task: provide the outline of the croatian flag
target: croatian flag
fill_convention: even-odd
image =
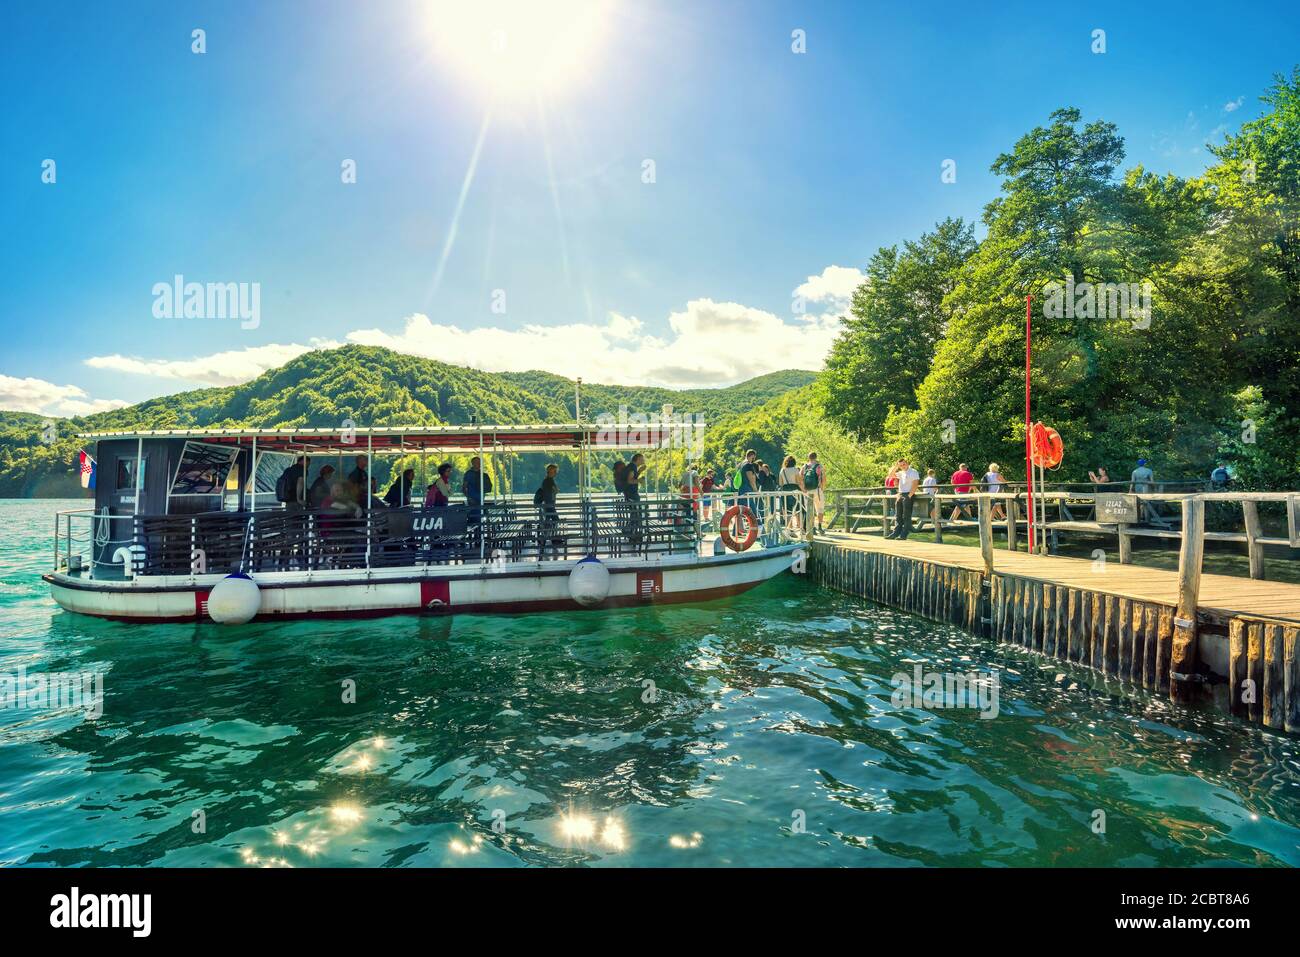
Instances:
[[[81,487],[94,490],[96,486],[96,464],[93,458],[84,451],[79,451],[79,466]]]

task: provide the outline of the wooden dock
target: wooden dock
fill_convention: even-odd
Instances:
[[[1300,733],[1300,585],[1199,573],[1200,555],[1194,553],[1179,572],[1111,562],[1004,551],[944,544],[833,532],[817,538],[811,549],[810,573],[824,585],[1088,667],[1187,703],[1208,703],[1266,727]]]

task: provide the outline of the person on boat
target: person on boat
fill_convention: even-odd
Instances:
[[[295,463],[284,470],[276,484],[277,500],[285,504],[287,508],[301,508],[307,504],[307,486],[305,480],[308,464],[307,456],[300,456]]]
[[[693,521],[694,515],[701,510],[702,486],[699,463],[692,462],[687,465],[683,480],[681,491],[684,501],[684,516],[687,521]]]
[[[999,493],[1006,480],[1001,474],[1000,467],[997,463],[990,463],[987,471],[982,481],[987,492],[992,493]],[[1006,515],[1000,500],[992,500],[991,517],[996,520],[1005,519]]]
[[[884,537],[891,539],[904,540],[910,535],[914,495],[920,480],[918,472],[912,468],[906,459],[900,459],[895,468],[893,473],[896,478],[895,520],[893,530]]]
[[[321,509],[326,499],[330,497],[330,487],[334,482],[333,476],[335,471],[332,465],[324,465],[318,476],[309,488],[307,500],[312,509]]]
[[[366,500],[366,494],[370,487],[370,479],[368,469],[368,457],[363,454],[355,456],[355,468],[348,475],[348,481],[355,490],[355,497],[358,502]]]
[[[624,474],[624,498],[627,503],[640,503],[639,489],[645,466],[645,456],[637,452],[627,465]],[[628,539],[633,544],[639,544],[642,539],[642,510],[640,504],[632,504],[628,518]]]
[[[645,467],[645,456],[638,452],[627,465],[624,474],[624,498],[628,501],[640,501],[639,489]]]
[[[1103,490],[1104,486],[1108,485],[1111,481],[1105,466],[1099,466],[1095,472],[1090,470],[1088,474],[1089,481],[1093,483],[1096,490]]]
[[[545,559],[545,548],[549,544],[553,557],[558,558],[563,545],[563,538],[559,535],[560,519],[556,506],[558,465],[551,463],[546,466],[544,479],[534,494],[533,503],[540,508],[540,518],[538,544],[539,548],[539,557]]]
[[[1153,471],[1148,467],[1146,458],[1137,459],[1137,465],[1131,474],[1132,492],[1137,493],[1149,493],[1154,491],[1154,478]]]
[[[817,452],[810,451],[802,470],[802,479],[807,507],[807,527],[810,532],[814,527],[814,517],[816,532],[823,533],[823,523],[825,500],[826,474],[823,466],[819,463]]]
[[[482,470],[480,457],[476,456],[471,459],[469,466],[462,479],[462,492],[468,504],[474,507],[480,506],[484,496],[488,495],[494,490],[490,477]]]
[[[626,480],[628,465],[620,459],[614,463],[612,470],[614,491],[616,495],[621,495],[626,498],[627,485]]]
[[[372,477],[370,481],[369,500],[369,507],[373,509],[386,507],[386,502],[379,496],[378,483],[378,479]]]
[[[950,481],[953,487],[954,494],[959,495],[969,494],[975,479],[974,475],[969,469],[967,463],[962,462],[951,476]],[[954,522],[961,518],[967,518],[966,510],[970,508],[973,517],[975,506],[975,501],[957,498],[949,520]]]
[[[777,477],[778,489],[787,494],[782,497],[782,507],[787,517],[787,527],[793,532],[798,532],[800,528],[799,504],[802,497],[802,474],[793,455],[787,455]]]
[[[406,506],[410,501],[412,487],[415,475],[415,468],[408,468],[403,471],[398,478],[393,481],[384,497],[384,503],[391,508],[400,508]]]
[[[700,481],[702,516],[703,521],[711,521],[713,493],[715,486],[715,470],[711,468],[705,472]]]
[[[428,487],[424,502],[425,507],[444,507],[450,504],[452,466],[449,461],[439,466],[437,478]]]

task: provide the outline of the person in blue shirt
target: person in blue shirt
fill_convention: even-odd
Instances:
[[[1137,493],[1148,493],[1153,491],[1153,471],[1148,467],[1146,458],[1139,458],[1137,462],[1137,466],[1131,473],[1132,492]]]
[[[1211,471],[1210,480],[1213,491],[1222,491],[1226,489],[1231,479],[1231,477],[1226,467],[1220,463]]]

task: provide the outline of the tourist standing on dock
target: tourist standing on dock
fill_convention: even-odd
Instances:
[[[1137,466],[1131,474],[1131,492],[1136,493],[1148,493],[1153,491],[1153,484],[1154,476],[1152,470],[1148,467],[1146,458],[1139,458],[1137,462]]]
[[[1090,470],[1088,474],[1089,480],[1095,485],[1095,491],[1104,490],[1104,486],[1108,485],[1111,481],[1105,466],[1098,466],[1096,473]]]
[[[941,519],[938,503],[936,496],[938,484],[934,468],[928,468],[922,484],[923,493],[929,498],[929,514],[933,523],[937,525]]]
[[[810,532],[814,529],[814,519],[817,533],[823,532],[823,525],[826,478],[825,469],[819,462],[817,452],[809,452],[802,470],[802,483],[806,504],[806,528]]]
[[[958,495],[969,494],[975,478],[973,474],[969,469],[967,463],[962,462],[950,478],[954,493]],[[966,508],[974,509],[974,502],[958,498],[955,502],[950,521],[956,521],[960,518],[966,518]]]
[[[1222,463],[1218,463],[1211,473],[1210,478],[1211,487],[1212,491],[1225,491],[1231,479],[1229,471]]]
[[[987,492],[992,493],[1000,492],[1005,480],[1000,471],[1000,466],[996,463],[990,463],[983,479],[983,483]],[[1005,519],[1006,515],[999,500],[992,500],[991,517],[995,519]]]
[[[900,459],[892,473],[895,477],[897,490],[895,510],[895,522],[893,530],[884,537],[893,539],[904,540],[910,535],[914,493],[920,480],[918,472],[910,466],[906,459]]]

